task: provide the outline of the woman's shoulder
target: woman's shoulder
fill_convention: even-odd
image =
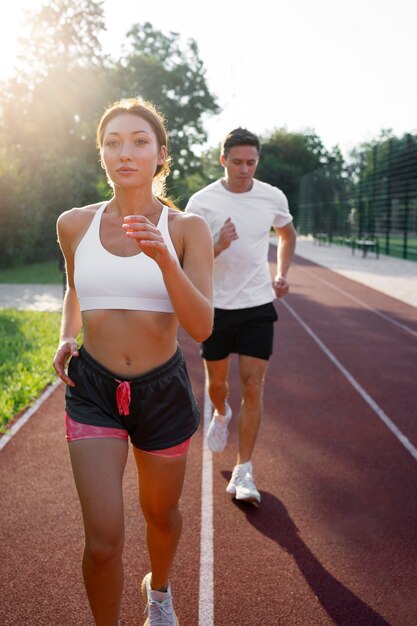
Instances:
[[[94,216],[103,203],[101,201],[96,203],[87,205],[82,207],[75,207],[64,212],[58,217],[57,226],[58,233],[62,236],[67,236],[71,238],[76,237],[80,231],[84,232],[88,227],[93,219]]]
[[[97,211],[102,205],[102,203],[96,203],[80,207],[75,207],[64,212],[58,217],[57,223],[59,228],[69,228],[81,226],[86,222],[91,221]]]
[[[58,217],[58,221],[67,221],[77,219],[85,219],[89,215],[96,213],[103,203],[99,202],[81,207],[75,207],[65,211]]]
[[[168,217],[170,224],[182,230],[183,229],[187,231],[192,230],[192,231],[196,230],[199,231],[202,229],[208,228],[208,225],[205,219],[199,215],[188,213],[178,209],[170,207]]]
[[[181,259],[186,250],[195,250],[202,254],[208,248],[212,249],[212,237],[210,229],[205,219],[200,216],[195,214],[185,213],[181,211],[171,213],[170,209],[169,219],[170,231],[173,241],[177,249],[181,251],[179,255]]]

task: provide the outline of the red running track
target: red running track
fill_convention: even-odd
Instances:
[[[224,492],[237,452],[236,418],[232,420],[229,446],[221,455],[203,454],[203,423],[193,441],[183,496],[184,530],[172,576],[175,603],[181,626],[417,626],[417,309],[297,257],[291,272],[292,291],[286,299],[276,303],[279,314],[275,350],[267,375],[264,418],[254,458],[255,479],[264,499],[260,509],[234,504]],[[76,626],[92,624],[81,579],[82,526],[64,435],[63,390],[61,385],[0,453],[1,552],[0,585],[0,626]],[[138,585],[148,569],[143,524],[136,500],[136,480],[132,460],[128,461],[125,483],[126,529],[125,568],[126,579],[122,618],[123,626],[142,626],[144,619]],[[196,393],[203,409],[204,381],[198,346],[181,334],[181,340]],[[240,399],[235,359],[231,371],[231,405],[237,415]],[[206,537],[201,558],[200,541],[202,526]],[[202,466],[206,478],[202,491]]]

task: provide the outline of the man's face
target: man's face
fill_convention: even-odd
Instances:
[[[250,189],[252,185],[252,180],[256,170],[259,159],[259,155],[255,146],[247,145],[233,146],[226,156],[221,155],[221,163],[226,171],[226,180],[231,187],[242,189],[246,188]]]

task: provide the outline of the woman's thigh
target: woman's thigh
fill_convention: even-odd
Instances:
[[[122,532],[124,526],[122,482],[128,454],[128,441],[117,439],[103,439],[90,439],[75,441],[69,444],[70,456],[76,485],[81,504],[87,539],[91,535],[105,539]]]
[[[185,476],[187,453],[181,456],[172,458],[168,458],[148,453],[137,448],[133,447],[134,454],[137,467],[139,484],[139,494],[141,506],[146,518],[148,516],[158,516],[163,515],[176,508],[181,495]]]

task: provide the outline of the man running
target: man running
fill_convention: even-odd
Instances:
[[[236,499],[259,505],[261,497],[255,485],[251,460],[261,421],[263,389],[268,360],[272,353],[274,324],[278,319],[272,300],[285,296],[289,290],[287,275],[295,251],[296,235],[286,196],[277,188],[254,178],[260,155],[260,142],[257,136],[245,129],[239,128],[229,132],[222,145],[220,161],[224,169],[224,176],[193,195],[187,204],[186,211],[204,217],[209,225],[213,236],[215,261],[214,274],[214,299],[215,313],[213,334],[201,344],[208,380],[208,391],[214,410],[207,434],[208,447],[215,452],[221,452],[226,446],[232,412],[227,400],[229,391],[228,377],[230,354],[238,353],[242,400],[239,416],[239,440],[236,464],[226,491]],[[272,281],[268,263],[268,255],[271,227],[279,237],[277,252],[277,273]]]

